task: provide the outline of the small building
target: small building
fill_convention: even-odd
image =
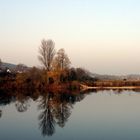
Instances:
[[[10,71],[9,67],[6,71],[7,73],[11,73],[11,69]]]

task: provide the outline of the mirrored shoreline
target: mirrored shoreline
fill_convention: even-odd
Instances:
[[[0,99],[0,124],[2,121],[3,117],[5,117],[5,114],[9,114],[9,116],[6,116],[9,120],[9,121],[13,121],[11,116],[10,118],[10,109],[8,113],[6,110],[8,110],[6,108],[12,105],[14,110],[16,110],[17,114],[21,114],[23,117],[26,112],[30,112],[32,114],[36,114],[37,116],[36,120],[34,123],[38,126],[37,130],[38,129],[42,136],[42,138],[48,137],[52,137],[58,132],[56,131],[60,129],[64,130],[69,121],[71,122],[71,117],[73,113],[72,113],[76,105],[76,103],[80,103],[81,106],[83,102],[90,100],[89,104],[88,106],[88,102],[85,107],[79,109],[79,113],[80,112],[84,113],[85,112],[84,108],[88,109],[88,108],[91,109],[91,113],[92,113],[92,108],[94,107],[90,107],[90,104],[92,98],[94,103],[96,98],[97,98],[97,102],[100,98],[105,98],[105,104],[106,102],[106,97],[107,99],[109,94],[109,96],[113,95],[111,96],[117,95],[113,98],[108,100],[110,101],[108,102],[112,101],[112,105],[114,105],[113,102],[117,96],[122,95],[121,98],[125,95],[127,96],[136,94],[140,96],[140,91],[122,90],[103,90],[105,91],[97,90],[88,90],[90,91],[82,92],[70,92],[66,91],[54,93],[55,92],[38,92],[40,91],[34,92],[1,92]],[[36,109],[36,113],[32,112],[33,104],[35,104]],[[101,105],[97,103],[97,108]],[[130,102],[130,107],[132,103],[133,102]],[[125,103],[125,97],[124,99],[124,105]],[[11,110],[11,113],[15,111]],[[92,122],[92,119],[95,120],[92,118],[90,121]],[[0,128],[1,128],[2,131],[2,125]],[[28,115],[27,117],[26,119],[28,119]],[[87,97],[86,99],[84,98]],[[95,105],[94,108],[96,107]],[[81,119],[80,117],[79,120]],[[94,130],[94,125],[93,128]],[[92,139],[92,134],[91,137]],[[26,124],[26,120],[25,121]]]

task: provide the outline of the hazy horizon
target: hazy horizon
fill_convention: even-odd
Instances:
[[[0,57],[2,61],[16,64],[23,63],[29,66],[41,66],[37,58],[38,54],[38,47],[40,46],[42,38],[48,39],[52,39],[55,43],[56,50],[63,48],[65,49],[72,63],[72,66],[85,68],[94,73],[105,74],[125,75],[126,74],[139,74],[140,70],[140,43],[139,39],[140,35],[140,21],[139,17],[140,9],[140,1],[136,0],[120,0],[116,1],[108,0],[100,0],[96,1],[92,0],[45,0],[40,1],[34,0],[27,1],[21,0],[22,1],[14,0],[3,0],[5,1],[0,0],[0,24],[1,30],[0,35],[1,39],[0,44]]]

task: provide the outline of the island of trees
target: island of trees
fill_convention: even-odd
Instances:
[[[71,62],[68,56],[63,48],[56,51],[55,46],[55,44],[53,40],[47,40],[43,39],[39,48],[39,52],[38,59],[42,65],[42,67],[40,68],[33,66],[35,67],[28,67],[22,64],[18,64],[14,70],[10,70],[9,68],[2,68],[2,62],[0,59],[0,89],[7,90],[5,89],[14,90],[26,89],[29,90],[34,90],[38,89],[43,90],[80,90],[81,88],[81,83],[83,82],[92,81],[92,83],[95,79],[91,77],[88,71],[81,68],[75,68],[71,67]]]
[[[140,89],[140,80],[129,80],[125,79],[117,80],[101,80],[96,77],[92,76],[92,75],[89,71],[82,68],[75,68],[71,66],[71,62],[70,59],[63,48],[56,51],[54,41],[50,39],[48,40],[43,39],[39,48],[39,52],[38,59],[40,62],[42,66],[41,68],[35,67],[27,67],[26,65],[20,64],[19,64],[13,69],[12,70],[7,67],[3,67],[3,63],[0,59],[0,90],[29,90],[27,91],[43,90],[52,91],[67,90],[71,91],[72,90],[76,90],[81,91],[79,90],[96,89]]]

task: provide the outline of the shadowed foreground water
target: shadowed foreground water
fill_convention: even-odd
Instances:
[[[99,92],[79,93],[56,93],[58,94],[50,93],[30,93],[26,94],[18,93],[11,94],[7,93],[1,93],[0,98],[0,139],[3,140],[41,140],[47,139],[56,140],[86,140],[84,139],[91,140],[140,140],[140,92],[128,91],[97,91]]]

